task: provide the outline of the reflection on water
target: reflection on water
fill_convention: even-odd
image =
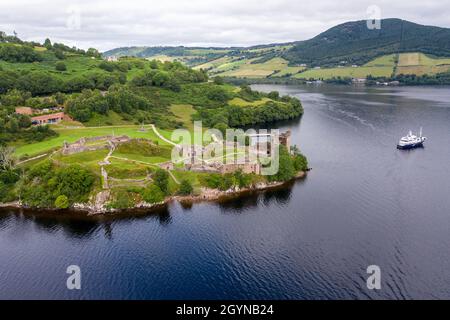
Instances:
[[[32,224],[36,230],[51,233],[55,233],[60,231],[69,238],[92,238],[98,233],[103,233],[107,239],[112,239],[113,230],[115,224],[154,220],[158,222],[161,226],[167,226],[172,222],[169,204],[161,207],[149,210],[129,211],[124,211],[120,213],[101,215],[89,215],[73,211],[52,211],[25,209],[0,209],[0,231],[11,226],[18,228]],[[280,205],[287,203],[289,200],[292,188],[295,183],[300,183],[304,179],[300,180],[289,182],[281,186],[266,190],[258,191],[251,191],[244,193],[225,197],[217,201],[209,203],[210,205],[218,207],[223,214],[241,214],[249,211],[249,209],[257,207],[261,201],[266,205],[273,201]],[[195,203],[188,201],[184,201],[179,204],[184,211],[189,212],[195,207]]]

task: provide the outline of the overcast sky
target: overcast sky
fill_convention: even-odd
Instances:
[[[352,20],[368,19],[367,9],[372,5],[376,5],[381,10],[381,18],[396,17],[423,24],[450,27],[450,0],[307,0],[155,0],[118,0],[114,1],[96,0],[87,1],[27,0],[0,0],[0,29],[10,34],[15,30],[21,39],[41,42],[47,37],[56,42],[62,42],[82,48],[95,47],[102,51],[122,46],[154,45],[219,46],[242,46],[308,39],[337,24]]]

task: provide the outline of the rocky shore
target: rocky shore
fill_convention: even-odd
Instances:
[[[202,188],[200,194],[196,195],[182,196],[172,196],[168,197],[162,202],[150,204],[151,203],[141,202],[134,207],[126,210],[144,210],[161,207],[171,202],[176,201],[186,203],[193,203],[215,201],[230,197],[237,196],[250,192],[266,190],[279,187],[306,176],[306,172],[301,171],[291,180],[283,182],[260,183],[252,187],[239,189],[238,187],[224,191],[216,189]],[[91,203],[75,203],[70,209],[73,211],[85,213],[92,215],[111,214],[123,212],[125,210],[108,208],[106,204],[106,200],[109,196],[109,191],[103,191],[96,195],[96,196]],[[18,202],[4,203],[0,203],[0,208],[7,208],[18,209],[22,208],[31,209]],[[43,209],[41,210],[50,211],[59,211],[59,209],[47,208]]]

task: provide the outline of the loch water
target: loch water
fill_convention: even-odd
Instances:
[[[0,210],[0,298],[77,299],[377,299],[450,298],[450,87],[372,87],[317,85],[294,86],[272,85],[254,85],[255,89],[268,92],[274,90],[300,98],[305,109],[305,115],[299,120],[273,124],[283,131],[291,128],[293,141],[308,158],[312,169],[306,178],[279,189],[254,193],[218,203],[200,203],[189,206],[174,203],[156,212],[112,217],[101,216],[97,217],[69,216],[12,210]],[[424,149],[396,150],[396,142],[411,129],[417,132],[421,126],[427,139]],[[82,275],[82,290],[68,290],[66,286],[68,265],[79,265]],[[369,290],[366,285],[368,265],[378,265],[381,270],[381,290]]]

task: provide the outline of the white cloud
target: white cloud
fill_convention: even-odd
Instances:
[[[369,5],[378,5],[381,9],[382,17],[397,17],[424,24],[450,27],[450,0],[403,0],[399,1],[385,0],[376,1],[368,0],[354,0],[342,1],[326,0],[308,1],[286,0],[169,0],[148,1],[138,0],[116,1],[94,0],[88,1],[26,0],[0,0],[0,29],[10,33],[14,30],[25,40],[43,41],[47,37],[55,41],[77,46],[83,48],[94,47],[105,50],[120,46],[143,45],[165,45],[234,46],[303,40],[314,36],[332,26],[351,20],[367,19],[366,10]],[[76,12],[80,13],[80,28],[74,27],[73,21],[77,19]]]

